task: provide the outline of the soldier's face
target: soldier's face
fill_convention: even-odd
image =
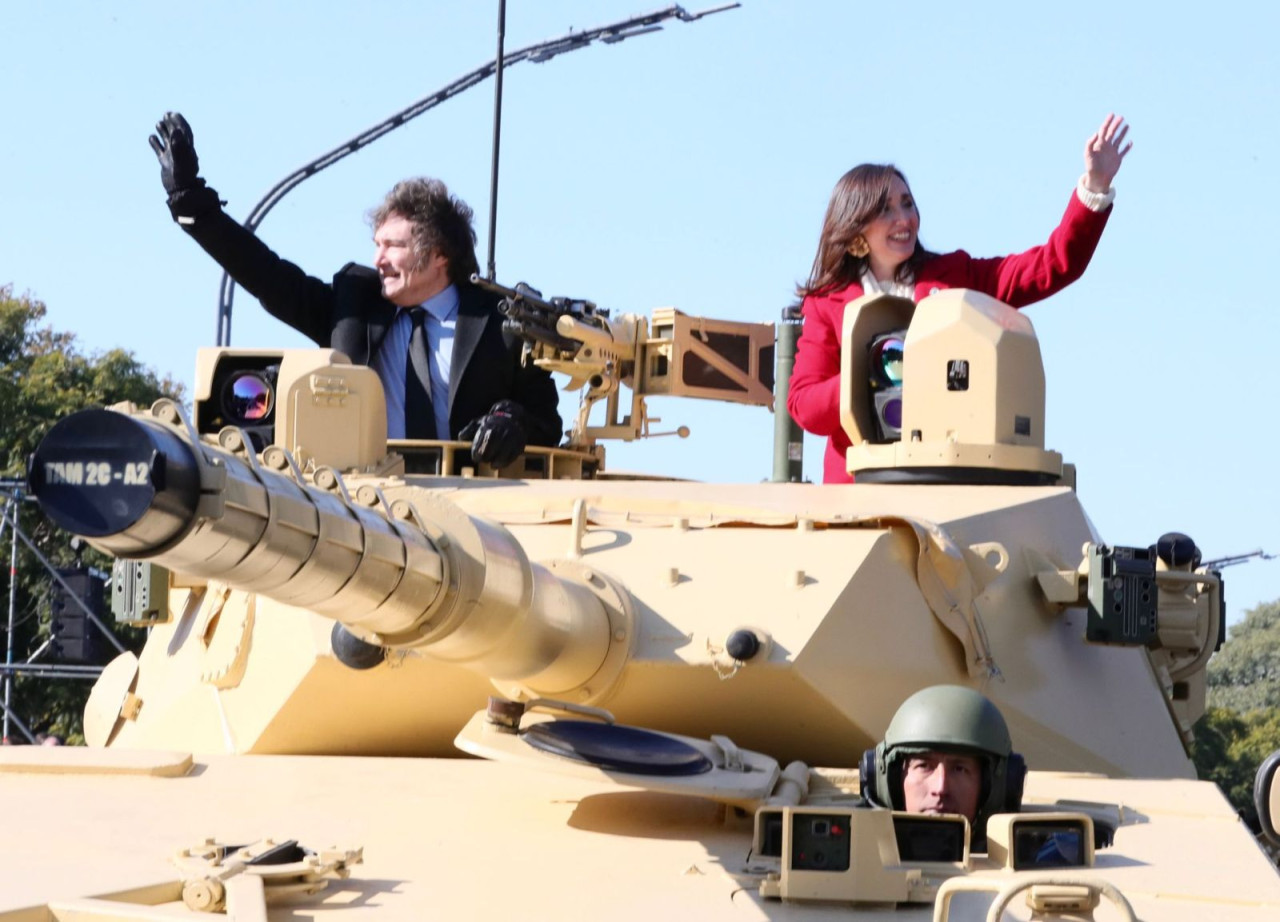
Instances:
[[[976,815],[981,788],[981,765],[976,757],[946,753],[930,752],[908,758],[903,769],[903,790],[905,811],[917,813],[936,814],[948,813],[964,815],[972,822]]]
[[[449,284],[447,259],[438,253],[429,253],[424,260],[414,250],[411,221],[397,214],[392,214],[375,230],[374,239],[376,252],[374,265],[381,279],[383,297],[400,307],[410,307],[418,305],[446,288]]]

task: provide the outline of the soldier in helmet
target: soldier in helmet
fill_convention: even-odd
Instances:
[[[978,692],[959,686],[934,686],[915,693],[902,704],[890,722],[882,742],[864,755],[861,776],[863,795],[872,805],[911,812],[936,814],[951,813],[967,816],[973,828],[974,847],[985,847],[985,821],[994,813],[1016,811],[1020,805],[1025,766],[1020,755],[1013,753],[1010,735],[1004,718],[994,704]]]

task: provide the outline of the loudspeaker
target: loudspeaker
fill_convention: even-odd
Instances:
[[[50,632],[53,656],[64,662],[82,664],[98,664],[102,658],[102,645],[98,630],[89,620],[84,611],[86,607],[100,620],[105,612],[105,582],[92,574],[87,567],[61,569],[57,571],[67,585],[54,581],[50,598]]]

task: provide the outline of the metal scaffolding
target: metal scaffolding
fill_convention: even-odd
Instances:
[[[15,631],[17,624],[17,587],[19,571],[19,544],[24,545],[40,564],[80,607],[91,624],[120,652],[126,651],[124,645],[71,588],[58,570],[21,527],[21,510],[23,502],[34,501],[27,491],[25,482],[19,479],[0,479],[0,495],[4,500],[3,512],[0,516],[0,542],[8,530],[9,537],[9,578],[8,611],[4,663],[0,670],[3,675],[3,740],[8,741],[13,727],[30,743],[36,742],[34,734],[14,710],[12,704],[13,679],[20,674],[41,678],[95,680],[102,671],[102,666],[63,664],[42,661],[52,648],[53,637],[49,637],[23,661],[16,662]]]

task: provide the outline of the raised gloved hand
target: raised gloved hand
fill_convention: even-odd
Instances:
[[[504,400],[493,405],[488,413],[471,421],[459,434],[460,439],[472,439],[471,455],[474,460],[484,462],[496,468],[502,468],[513,462],[525,448],[527,441],[526,427],[524,421],[525,411],[517,402]]]
[[[193,133],[187,121],[180,113],[168,112],[156,126],[156,134],[149,136],[149,143],[160,163],[162,184],[169,195],[169,206],[176,220],[194,217],[219,205],[217,193],[206,187],[205,180],[199,177],[199,164],[193,141]]]
[[[204,181],[198,177],[199,170],[198,159],[193,142],[193,133],[188,123],[180,113],[168,112],[156,126],[156,134],[149,136],[149,142],[160,163],[162,183],[165,189],[170,195],[204,185]]]

